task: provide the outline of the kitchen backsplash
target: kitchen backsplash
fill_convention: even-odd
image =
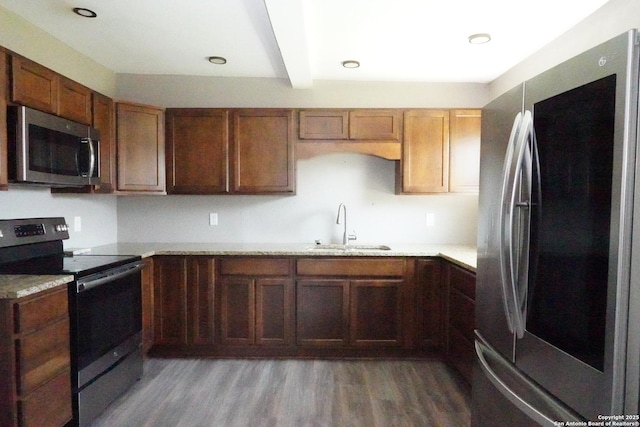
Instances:
[[[348,232],[355,230],[359,243],[446,243],[476,245],[477,195],[394,195],[395,162],[361,154],[329,154],[297,162],[297,194],[293,196],[217,196],[121,197],[118,202],[118,235],[120,241],[207,242],[271,242],[275,243],[310,242],[320,239],[327,243],[341,241],[343,228],[336,224],[338,204],[344,202],[347,207]],[[209,225],[210,213],[217,213],[218,225]],[[433,216],[433,225],[427,226],[427,213]]]

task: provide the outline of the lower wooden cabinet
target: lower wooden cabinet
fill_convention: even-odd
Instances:
[[[384,258],[334,259],[301,259],[297,261],[297,343],[302,346],[357,347],[401,347],[404,343],[406,322],[406,294],[410,292],[408,283],[405,279],[406,261],[401,258]]]
[[[219,288],[221,340],[221,345],[238,346],[286,346],[293,343],[294,331],[293,317],[294,299],[294,285],[291,277],[292,261],[286,258],[259,258],[231,257],[220,260],[220,275]]]
[[[33,296],[10,300],[0,300],[0,376],[2,383],[0,390],[0,426],[63,426],[72,419],[69,322],[67,286],[63,285]]]
[[[153,295],[154,307],[154,344],[162,346],[181,346],[213,344],[215,340],[214,305],[215,260],[209,257],[185,256],[161,256],[154,259],[154,291]]]
[[[8,189],[8,157],[7,124],[6,118],[8,87],[8,58],[4,50],[0,49],[0,190],[4,190]]]
[[[142,342],[143,354],[146,354],[152,346],[154,342],[154,292],[153,288],[154,278],[153,258],[145,258],[143,261],[143,268],[141,272],[141,288]]]
[[[467,381],[471,382],[474,357],[475,301],[475,273],[469,271],[447,262],[444,265],[444,275],[448,294],[447,325],[447,335],[446,358],[450,365],[457,369]]]
[[[418,259],[416,263],[417,313],[417,340],[420,347],[427,350],[433,350],[438,352],[443,351],[445,318],[444,319],[445,307],[445,296],[444,287],[442,281],[441,264],[442,262],[440,258],[430,258],[428,259]]]

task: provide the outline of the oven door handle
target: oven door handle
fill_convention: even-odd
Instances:
[[[83,292],[109,282],[114,281],[138,272],[144,267],[143,262],[137,262],[108,270],[104,272],[94,274],[78,280],[77,282],[76,289],[78,293]]]

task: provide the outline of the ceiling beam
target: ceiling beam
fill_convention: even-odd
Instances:
[[[313,84],[306,33],[305,20],[303,5],[303,0],[264,0],[272,28],[292,87],[296,89],[310,88]]]

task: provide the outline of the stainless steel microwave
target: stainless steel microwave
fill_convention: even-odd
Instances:
[[[32,183],[54,187],[94,185],[99,184],[99,132],[90,126],[85,125],[23,106],[9,106],[7,112],[9,180],[15,183]]]

